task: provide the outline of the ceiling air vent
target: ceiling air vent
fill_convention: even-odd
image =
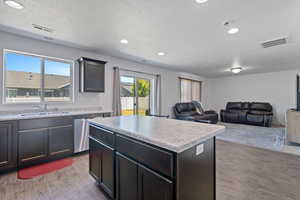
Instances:
[[[43,31],[50,33],[52,33],[54,30],[50,28],[43,26],[35,24],[31,24],[33,25],[33,28]]]
[[[280,45],[287,44],[288,40],[288,38],[286,37],[277,39],[269,41],[268,41],[261,43],[262,47],[264,48],[268,48]]]

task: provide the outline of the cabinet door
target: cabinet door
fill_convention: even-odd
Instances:
[[[172,181],[169,180],[163,177],[149,169],[148,169],[143,166],[139,165],[139,179],[138,177],[139,183],[138,182],[139,188],[139,199],[144,200],[173,200],[173,186]]]
[[[49,152],[50,156],[62,155],[71,154],[73,153],[74,146],[74,142],[73,125],[67,125],[69,126],[64,126],[49,128]]]
[[[14,148],[15,142],[13,141],[15,136],[14,132],[13,125],[12,123],[0,123],[0,170],[10,165],[14,164],[14,153],[15,155]]]
[[[114,161],[115,157],[114,155],[114,151],[111,147],[101,144],[100,144],[102,151],[101,170],[102,168],[100,183],[103,188],[109,195],[109,196],[113,198],[114,196],[114,185],[115,187],[114,181],[115,183],[114,172],[115,168],[114,167]]]
[[[137,163],[122,155],[118,153],[117,152],[116,159],[116,199],[119,200],[138,200],[138,165]]]
[[[93,139],[89,139],[89,147],[90,145],[89,154],[89,173],[98,181],[100,181],[101,175],[101,170],[102,172],[101,165],[102,150],[100,145],[99,147],[99,143]]]
[[[105,64],[101,62],[85,61],[84,62],[84,91],[87,92],[104,92],[104,87],[105,81],[104,83],[105,74]]]
[[[19,160],[19,164],[22,165],[26,163],[32,163],[32,164],[47,157],[48,151],[48,129],[44,128],[46,129],[36,129],[23,131],[19,131],[18,134],[18,146]]]

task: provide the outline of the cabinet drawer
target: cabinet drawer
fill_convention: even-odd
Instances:
[[[90,128],[89,132],[90,136],[97,140],[101,141],[102,143],[112,147],[114,148],[115,144],[114,133],[108,130],[95,126],[90,124]]]
[[[20,120],[19,123],[19,130],[23,130],[36,129],[52,127],[61,126],[72,125],[73,123],[73,118],[71,117],[54,117],[52,118],[33,119]]]
[[[128,138],[117,134],[116,139],[116,150],[121,153],[126,155],[134,159],[152,169],[161,172],[161,173],[170,177],[173,177],[173,154],[168,152],[151,146],[134,140]]]

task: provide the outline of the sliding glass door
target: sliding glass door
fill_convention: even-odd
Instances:
[[[143,78],[140,78],[128,76],[121,76],[120,79],[121,99],[122,115],[147,115],[150,111],[151,88],[151,80]]]

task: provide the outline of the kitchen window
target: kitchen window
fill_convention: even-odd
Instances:
[[[183,78],[180,77],[180,86],[181,102],[202,101],[201,100],[201,81],[194,80]]]
[[[3,91],[4,103],[34,103],[57,102],[71,102],[73,99],[73,62],[71,61],[55,58],[8,50],[4,50],[4,63],[3,67],[4,87]]]

